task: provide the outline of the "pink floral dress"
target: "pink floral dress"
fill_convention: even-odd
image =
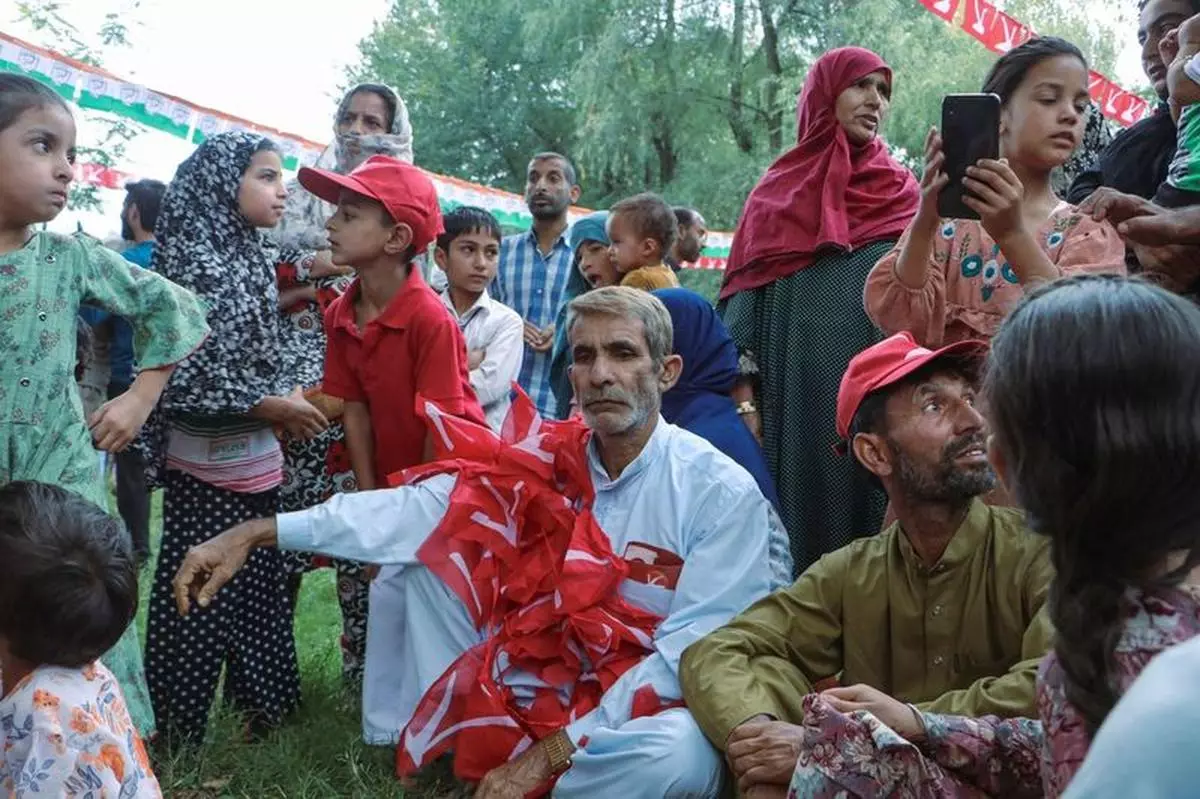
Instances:
[[[131,720],[120,687],[111,672],[98,662],[77,670],[43,665],[22,680],[0,702],[0,794],[15,799],[38,797],[102,799],[138,799],[162,796],[142,741]]]
[[[990,797],[1009,799],[1053,799],[1063,793],[1084,759],[1091,742],[1080,715],[1066,698],[1064,676],[1054,652],[1044,658],[1038,681],[1039,720],[988,716],[978,718],[922,713],[928,735],[920,745],[907,741],[864,710],[843,716],[817,694],[805,698],[806,747],[802,750],[789,790],[789,799],[842,799],[887,796],[896,799],[926,799]],[[1167,590],[1152,595],[1131,591],[1125,597],[1128,616],[1113,654],[1121,693],[1125,692],[1155,655],[1200,634],[1200,604],[1192,593],[1182,590]]]
[[[904,285],[895,274],[895,266],[912,230],[906,230],[894,249],[878,262],[868,277],[864,294],[865,309],[873,322],[888,335],[908,330],[920,344],[931,348],[966,339],[991,339],[1002,321],[1023,297],[1025,289],[997,243],[986,233],[980,221],[942,218],[935,238],[925,285],[916,289]],[[1062,277],[1083,272],[1125,274],[1125,244],[1109,222],[1096,222],[1064,201],[1051,214],[1034,236]]]

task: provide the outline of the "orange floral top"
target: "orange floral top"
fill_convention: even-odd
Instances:
[[[115,677],[99,661],[80,669],[40,666],[0,699],[0,794],[17,799],[36,797],[85,797],[99,799],[148,799],[162,796],[141,739],[133,725]]]
[[[989,340],[997,331],[1002,321],[1021,299],[1025,290],[995,241],[988,235],[978,220],[944,219],[939,223],[925,285],[917,290],[904,285],[895,274],[895,266],[911,232],[911,224],[893,250],[877,263],[867,280],[864,297],[866,312],[875,324],[889,334],[908,330],[923,346],[934,347],[970,338]],[[1109,222],[1097,222],[1066,202],[1059,204],[1036,235],[1044,251],[1062,276],[1085,272],[1125,274],[1125,244]]]

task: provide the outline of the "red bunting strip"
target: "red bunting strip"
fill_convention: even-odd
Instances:
[[[986,0],[918,0],[920,6],[952,25],[964,1],[961,25],[962,29],[986,46],[991,51],[1001,55],[1024,43],[1037,34],[1033,29],[1002,11]],[[1093,71],[1089,75],[1089,91],[1093,100],[1106,117],[1124,126],[1133,125],[1152,111],[1151,105],[1137,95],[1122,88],[1105,76]]]

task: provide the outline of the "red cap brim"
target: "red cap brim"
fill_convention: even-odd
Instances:
[[[348,190],[374,200],[381,201],[377,195],[352,175],[342,175],[335,172],[307,167],[302,167],[299,171],[297,177],[302,187],[325,202],[336,205],[343,190]]]
[[[894,369],[873,381],[863,397],[900,382],[910,375],[933,363],[942,360],[954,362],[977,371],[987,356],[990,346],[987,342],[976,340],[964,340],[904,361]],[[834,452],[841,455],[849,455],[849,441],[843,438],[834,445]]]
[[[907,359],[893,370],[877,379],[870,387],[867,393],[871,393],[895,384],[930,364],[943,360],[953,361],[963,365],[978,368],[986,357],[990,346],[986,342],[975,340],[963,340],[917,357]]]

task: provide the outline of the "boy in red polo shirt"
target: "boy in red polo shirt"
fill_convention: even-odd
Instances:
[[[327,344],[323,392],[345,400],[343,419],[351,462],[360,491],[385,487],[388,475],[428,460],[431,452],[428,431],[416,412],[416,394],[438,403],[445,411],[486,425],[484,414],[470,385],[466,348],[458,323],[412,262],[444,230],[434,184],[416,167],[387,157],[373,156],[348,175],[305,168],[297,176],[303,187],[323,200],[338,204],[337,212],[326,225],[333,263],[354,268],[355,281],[325,312]],[[393,661],[404,635],[407,582],[403,566],[382,568],[370,587],[363,693],[363,735],[368,744],[395,744],[403,687]]]
[[[384,156],[373,156],[348,175],[307,168],[300,169],[299,180],[304,189],[339,208],[326,225],[333,263],[353,267],[356,277],[347,291],[330,305],[325,314],[327,346],[323,392],[345,400],[344,423],[351,462],[361,491],[385,486],[388,475],[428,460],[428,432],[414,409],[416,394],[438,403],[446,412],[487,424],[470,383],[465,345],[459,327],[436,293],[429,288],[412,261],[442,230],[442,219],[434,186],[419,168]]]

